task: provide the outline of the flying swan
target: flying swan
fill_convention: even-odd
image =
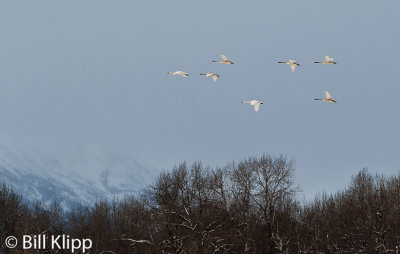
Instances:
[[[175,75],[179,75],[183,77],[187,77],[190,75],[185,72],[181,71],[176,71],[174,72],[169,72],[166,74]]]
[[[233,62],[228,59],[225,55],[222,54],[220,55],[222,60],[221,61],[213,60],[212,62],[220,63],[225,64],[234,64]]]
[[[325,61],[321,62],[315,62],[313,63],[322,64],[327,64],[329,65],[336,64],[336,63],[333,58],[329,57],[330,56],[325,56]]]
[[[287,62],[279,62],[277,63],[284,64],[288,64],[290,67],[292,72],[294,72],[296,67],[301,65],[299,64],[294,60],[291,60],[291,59]]]
[[[202,73],[199,75],[203,75],[207,77],[212,77],[213,81],[216,82],[218,78],[219,77],[220,77],[219,75],[215,73],[210,72],[208,73]]]
[[[246,103],[251,105],[254,106],[254,111],[258,112],[256,111],[258,111],[261,104],[262,104],[264,103],[256,100],[252,100],[250,101],[241,101],[241,103]]]
[[[325,98],[322,99],[316,98],[313,100],[318,100],[327,102],[332,103],[336,103],[336,101],[332,99],[331,94],[330,95],[329,91],[325,90]]]

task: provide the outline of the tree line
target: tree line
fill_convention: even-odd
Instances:
[[[5,237],[11,235],[15,236],[44,234],[51,235],[67,234],[75,238],[92,238],[93,244],[90,253],[243,253],[400,253],[400,172],[395,176],[387,177],[380,175],[373,175],[364,169],[353,177],[348,187],[333,194],[322,194],[307,202],[300,201],[298,197],[301,188],[294,182],[295,162],[282,156],[276,157],[264,155],[259,157],[251,157],[238,163],[232,162],[223,167],[210,168],[199,162],[191,164],[183,163],[169,171],[162,172],[151,186],[146,187],[140,195],[127,197],[118,201],[100,201],[91,206],[80,205],[68,211],[63,211],[58,203],[44,205],[39,202],[32,204],[25,202],[22,196],[4,183],[0,188],[0,246],[4,253],[35,253],[32,251],[26,252],[20,246],[12,250],[5,248],[4,243]],[[42,250],[36,253],[71,253],[67,251]]]

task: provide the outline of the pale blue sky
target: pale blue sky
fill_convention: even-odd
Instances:
[[[398,70],[400,32],[398,15],[400,2],[396,0],[378,1],[364,0],[340,1],[234,1],[230,0],[176,1],[105,1],[101,0],[71,1],[1,1],[0,6],[0,131],[1,145],[48,152],[67,158],[72,154],[99,150],[103,152],[130,154],[143,164],[156,169],[167,169],[183,161],[200,160],[213,166],[263,153],[282,154],[297,161],[297,180],[307,197],[324,190],[333,191],[346,185],[352,174],[367,166],[372,172],[395,174],[400,167],[400,117],[399,110],[400,77]],[[327,88],[339,103],[331,104],[314,101]],[[259,112],[253,112],[249,105],[241,105],[240,100],[257,99],[264,102]],[[334,57],[338,64],[334,66],[316,65],[312,61],[322,60],[325,54]],[[236,64],[226,65],[210,63],[223,52]],[[293,58],[302,65],[291,74],[289,66],[276,64]],[[211,71],[221,74],[221,78],[215,83],[197,74]],[[167,76],[167,72],[181,69],[191,74],[189,78]]]

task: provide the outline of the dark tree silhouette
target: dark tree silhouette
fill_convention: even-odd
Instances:
[[[91,206],[81,205],[64,212],[58,203],[48,205],[38,202],[32,204],[24,202],[23,197],[5,184],[0,185],[0,248],[4,249],[3,253],[34,253],[19,247],[10,251],[4,247],[4,239],[11,234],[20,238],[24,235],[46,234],[51,235],[67,234],[74,238],[90,238],[94,243],[89,253],[267,253],[400,253],[400,171],[397,176],[387,177],[380,175],[371,175],[365,168],[352,178],[351,184],[345,189],[333,194],[322,194],[317,196],[311,202],[300,202],[297,198],[297,194],[300,190],[294,181],[295,166],[293,160],[289,160],[282,156],[278,157],[265,155],[258,157],[251,157],[236,163],[232,162],[223,167],[212,168],[203,166],[199,161],[190,165],[183,163],[169,171],[162,172],[152,185],[145,189],[140,195],[127,197],[118,201],[100,201]],[[35,253],[70,253],[70,250],[39,250]]]

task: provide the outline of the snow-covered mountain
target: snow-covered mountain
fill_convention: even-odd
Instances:
[[[139,163],[134,159],[129,156],[114,155],[110,154],[92,155],[83,155],[77,158],[70,159],[64,159],[56,158],[47,154],[17,152],[4,149],[0,149],[0,180],[13,187],[14,190],[22,194],[25,199],[33,201],[37,200],[45,202],[56,201],[60,202],[63,207],[67,209],[78,203],[85,204],[90,204],[102,199],[117,199],[129,195],[134,195],[153,180],[154,174],[154,170],[150,170]]]

